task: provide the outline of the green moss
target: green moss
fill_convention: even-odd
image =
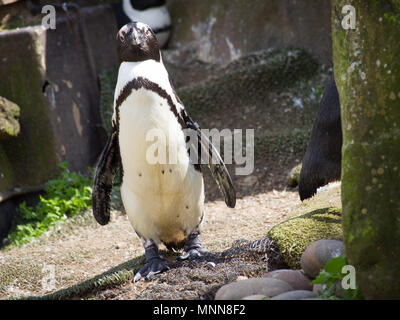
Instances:
[[[13,137],[17,136],[20,130],[19,120],[20,114],[20,108],[14,103],[8,100],[3,97],[0,97],[0,139],[3,138]]]
[[[364,296],[368,299],[397,299],[400,295],[400,259],[400,247],[392,245],[400,241],[400,199],[397,192],[400,188],[399,169],[400,158],[399,129],[398,120],[400,116],[399,102],[400,96],[400,63],[398,57],[400,53],[400,35],[397,21],[400,14],[399,1],[353,1],[353,5],[357,8],[357,29],[345,32],[340,24],[341,19],[340,8],[346,4],[344,0],[333,2],[333,15],[332,28],[335,75],[340,96],[343,134],[342,181],[343,221],[346,251],[349,263],[355,266],[357,273],[357,281]]]
[[[340,190],[340,185],[331,185],[322,189],[312,198],[302,202],[295,216],[274,227],[268,232],[267,236],[275,242],[286,263],[292,268],[300,268],[300,259],[302,254],[308,246],[313,242],[322,239],[334,239],[343,240],[341,211]]]
[[[287,179],[287,186],[290,187],[294,188],[295,187],[299,184],[300,174],[302,166],[302,164],[300,164],[291,169]]]
[[[300,268],[300,259],[302,254],[309,245],[313,242],[322,239],[342,239],[341,212],[340,208],[331,207],[314,210],[305,214],[292,218],[274,227],[268,232],[268,236],[276,242],[280,252],[284,257],[285,261],[291,268],[296,269]]]

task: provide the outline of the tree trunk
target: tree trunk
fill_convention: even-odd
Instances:
[[[343,222],[346,252],[349,263],[355,267],[357,283],[366,299],[400,299],[400,293],[400,0],[332,0],[332,30],[335,77],[340,97],[343,136],[342,163],[342,188]],[[356,9],[356,29],[345,30],[342,26],[342,20],[347,15],[342,13],[342,8],[349,4]]]

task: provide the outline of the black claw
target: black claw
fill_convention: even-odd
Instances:
[[[133,282],[136,282],[143,278],[147,280],[152,280],[155,276],[155,275],[167,270],[171,269],[170,268],[168,264],[164,259],[159,256],[152,258],[148,260],[144,266],[136,273],[134,277]]]

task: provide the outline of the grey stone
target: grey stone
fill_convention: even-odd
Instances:
[[[332,60],[332,45],[330,32],[331,28],[331,8],[329,0],[315,2],[305,1],[252,0],[250,6],[248,1],[236,0],[205,0],[201,1],[193,0],[169,0],[167,3],[174,29],[168,47],[193,45],[198,52],[199,59],[209,62],[221,61],[225,62],[233,59],[239,55],[253,51],[282,46],[293,45],[306,48],[318,57],[321,62],[330,64]]]
[[[264,277],[268,277],[281,280],[286,282],[294,288],[292,289],[299,290],[312,290],[313,287],[310,279],[306,276],[302,270],[280,269],[276,270],[274,270],[269,272],[264,275]]]
[[[264,295],[253,295],[245,297],[244,296],[243,300],[269,300],[270,298]]]
[[[215,300],[232,300],[239,299],[253,295],[262,295],[272,297],[287,291],[292,291],[293,289],[289,284],[281,280],[270,278],[252,278],[245,280],[235,282],[225,285],[218,290],[215,297]]]
[[[94,166],[106,140],[106,133],[102,126],[99,109],[100,97],[97,73],[118,63],[115,46],[116,23],[112,9],[107,6],[95,6],[77,11],[72,10],[67,13],[57,12],[57,24],[55,30],[47,30],[38,25],[0,32],[0,73],[4,76],[0,78],[0,93],[17,104],[21,110],[20,124],[21,128],[19,135],[15,138],[0,141],[0,193],[8,192],[16,188],[43,185],[50,179],[56,177],[59,171],[57,164],[61,161],[68,161],[70,170],[85,172],[89,166]]]
[[[283,293],[279,295],[272,297],[271,300],[297,300],[304,299],[313,298],[317,297],[317,294],[311,291],[303,290],[294,290],[296,291],[291,291]]]
[[[309,245],[301,257],[300,263],[302,268],[307,276],[311,278],[315,278],[320,272],[328,261],[333,258],[342,255],[344,252],[344,246],[342,241],[336,240],[318,240]]]

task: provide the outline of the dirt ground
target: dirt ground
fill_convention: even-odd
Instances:
[[[203,246],[211,253],[200,262],[175,262],[176,253],[165,253],[173,268],[151,281],[141,281],[133,284],[130,279],[121,284],[72,298],[102,299],[211,299],[220,286],[241,276],[249,277],[263,275],[268,269],[265,253],[249,252],[240,247],[249,246],[251,242],[263,238],[271,227],[295,214],[302,205],[296,190],[274,189],[239,198],[234,209],[227,208],[224,202],[220,200],[207,202],[202,233]],[[134,258],[142,256],[144,251],[125,214],[115,209],[112,213],[112,222],[103,227],[96,224],[91,212],[85,212],[49,231],[38,240],[23,247],[14,247],[6,251],[0,251],[0,261],[2,270],[0,274],[0,299],[21,296],[39,296],[78,284],[90,279]],[[54,275],[54,284],[48,281],[51,271]]]

